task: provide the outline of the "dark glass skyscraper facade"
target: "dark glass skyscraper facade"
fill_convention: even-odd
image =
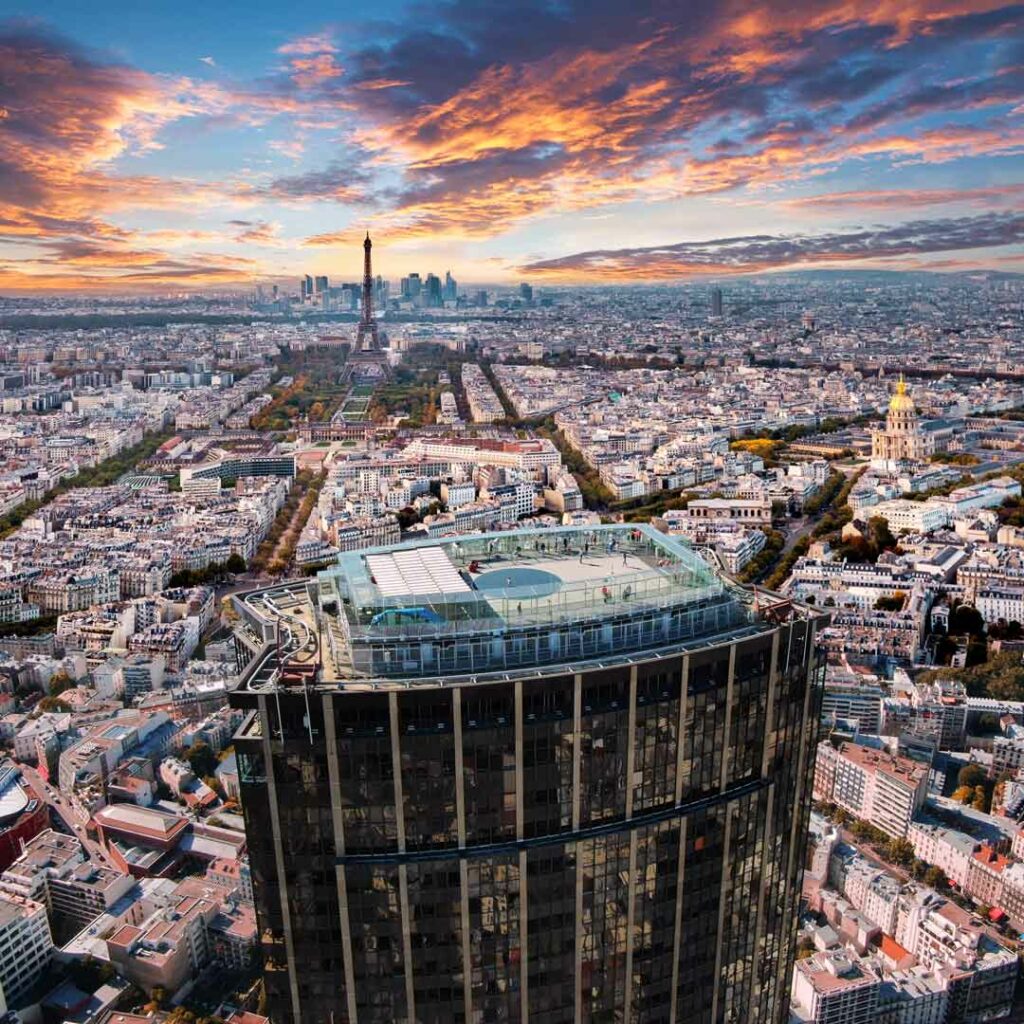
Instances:
[[[275,1024],[510,1022],[536,1024],[784,1021],[795,933],[818,716],[816,620],[791,608],[752,611],[723,588],[730,613],[714,629],[654,646],[639,624],[634,647],[596,659],[551,660],[513,671],[299,686],[250,684],[232,698],[250,712],[235,738],[262,941],[270,1012]],[[641,564],[662,572],[666,555],[646,530],[612,535]],[[641,622],[634,583],[615,613]],[[610,618],[617,599],[602,582],[599,613]],[[524,622],[502,618],[505,629],[526,628],[521,591],[510,595]]]

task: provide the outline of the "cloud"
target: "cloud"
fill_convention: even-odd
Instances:
[[[284,55],[308,55],[322,53],[336,53],[337,49],[331,35],[325,32],[298,37],[278,47],[277,52]]]
[[[578,280],[666,279],[701,274],[737,274],[763,272],[797,266],[821,266],[904,257],[921,254],[996,248],[1024,243],[1024,213],[990,213],[977,216],[914,221],[899,225],[800,235],[753,235],[676,243],[660,246],[589,251],[552,259],[535,261],[520,268],[523,274]]]
[[[916,207],[962,205],[993,207],[1018,204],[1024,201],[1024,182],[997,186],[973,188],[863,190],[829,193],[778,200],[779,205],[792,209],[812,211],[858,208],[881,210],[901,210]]]
[[[214,268],[205,254],[185,261],[157,247],[205,244],[221,236],[206,230],[135,231],[110,222],[110,215],[135,208],[193,210],[207,203],[231,201],[229,190],[220,184],[153,175],[116,173],[115,165],[124,158],[160,149],[162,130],[176,121],[208,115],[224,106],[220,93],[182,78],[152,75],[121,63],[108,61],[56,34],[21,25],[0,26],[0,60],[4,117],[0,121],[0,241],[30,245],[36,253],[4,271],[3,281],[31,281],[46,289],[53,277],[65,274],[100,283],[122,278],[124,268],[132,268],[133,280],[147,267],[158,281],[160,276],[187,277],[238,275],[244,265],[221,257]]]
[[[296,161],[300,160],[305,151],[305,141],[301,136],[297,136],[290,139],[277,139],[271,140],[268,144],[268,148],[277,153]]]
[[[234,237],[239,242],[263,246],[280,246],[279,225],[260,220],[255,221],[239,219],[228,220],[229,226],[238,229]]]
[[[201,95],[193,93],[187,80],[160,78],[124,65],[101,61],[59,36],[21,27],[0,29],[0,65],[4,68],[3,117],[0,128],[3,146],[0,158],[0,216],[16,234],[19,225],[34,224],[50,234],[77,230],[108,235],[116,231],[99,220],[99,212],[135,205],[175,205],[187,201],[194,205],[202,196],[202,186],[195,186],[190,196],[183,195],[182,183],[154,176],[113,174],[110,168],[119,158],[159,148],[160,130],[174,121],[199,115],[209,109]]]
[[[682,19],[675,3],[644,0],[626,9],[611,0],[526,1],[511,24],[498,0],[451,0],[426,27],[399,22],[391,34],[345,56],[344,84],[363,124],[355,140],[369,151],[403,164],[402,185],[389,194],[387,226],[406,235],[441,234],[475,238],[500,233],[523,219],[635,199],[654,200],[729,190],[775,188],[855,161],[930,162],[1020,154],[1020,128],[1010,112],[1022,95],[1021,71],[993,42],[1024,32],[1024,7],[984,1],[916,0],[898,6],[885,0],[799,0],[753,10],[738,0],[697,0]],[[952,118],[978,110],[992,112],[987,121],[967,124]],[[961,57],[971,75],[952,76],[949,63]],[[927,124],[922,118],[950,114],[945,125]]]
[[[338,158],[321,170],[276,177],[266,184],[250,185],[239,185],[237,191],[241,197],[266,200],[271,199],[283,202],[301,202],[331,200],[338,202],[355,202],[370,199],[368,188],[371,179],[371,175],[358,150],[352,150],[343,157]]]
[[[569,213],[597,216],[618,204],[719,196],[741,203],[757,196],[791,215],[830,216],[845,209],[911,210],[958,202],[961,212],[1011,208],[1019,198],[989,164],[1024,154],[1024,6],[989,0],[772,0],[754,9],[746,0],[693,0],[682,16],[675,0],[521,0],[512,19],[503,0],[439,0],[429,16],[380,21],[351,34],[327,29],[284,41],[271,55],[266,75],[251,80],[150,74],[36,28],[0,25],[0,236],[17,243],[87,242],[130,260],[179,258],[159,247],[214,244],[217,231],[133,232],[112,222],[137,207],[180,210],[218,206],[338,204],[366,216],[392,240],[488,239],[535,219]],[[209,181],[127,171],[127,161],[175,142],[187,120],[211,131],[233,126],[261,130],[261,152],[234,181]],[[858,188],[893,168],[976,160],[986,175],[962,179],[977,188]],[[269,212],[262,220],[231,226],[234,243],[277,246]],[[275,153],[297,161],[325,151],[320,163],[291,174],[274,173]],[[347,236],[326,226],[303,245],[336,246]],[[828,198],[827,180],[840,171],[843,191]],[[819,196],[794,197],[814,182]]]
[[[277,52],[290,58],[288,62],[290,78],[300,90],[311,90],[324,83],[341,77],[345,71],[336,61],[335,54],[339,51],[328,33],[318,33],[297,38],[279,47]]]

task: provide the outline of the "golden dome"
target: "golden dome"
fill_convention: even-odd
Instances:
[[[908,393],[906,384],[901,374],[896,386],[896,390],[890,401],[889,410],[893,412],[915,412],[915,407],[914,402]]]

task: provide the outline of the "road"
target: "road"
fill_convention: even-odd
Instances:
[[[902,868],[883,859],[875,852],[871,846],[858,840],[853,834],[844,827],[840,827],[840,836],[843,842],[854,847],[868,860],[887,873],[898,878],[901,882],[906,883],[910,878],[909,873]]]
[[[49,785],[32,766],[19,763],[22,773],[40,796],[48,805],[50,809],[64,824],[69,834],[77,836],[88,856],[98,864],[122,873],[117,865],[113,863],[101,845],[87,836],[85,830],[85,824],[74,811],[71,805],[61,794],[57,788]]]

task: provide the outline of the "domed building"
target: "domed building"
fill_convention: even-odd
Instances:
[[[921,431],[914,402],[908,391],[906,383],[901,375],[890,401],[885,428],[872,432],[872,462],[875,467],[890,470],[898,469],[901,464],[926,461],[934,449],[933,439]]]

